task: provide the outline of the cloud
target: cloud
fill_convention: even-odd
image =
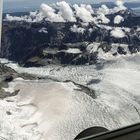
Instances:
[[[121,0],[117,0],[116,3],[117,7],[113,8],[114,9],[109,9],[106,5],[102,5],[97,11],[97,16],[93,16],[94,12],[94,11],[91,5],[82,4],[80,5],[75,4],[72,6],[71,6],[66,2],[64,1],[58,2],[55,4],[55,8],[52,7],[46,4],[41,4],[40,9],[39,11],[31,12],[30,11],[30,15],[23,16],[19,17],[13,16],[13,17],[9,15],[6,16],[6,20],[13,21],[18,21],[35,22],[40,22],[43,20],[53,22],[76,22],[78,17],[83,23],[87,23],[92,22],[97,23],[97,19],[99,19],[105,24],[109,23],[110,21],[105,15],[113,13],[126,8]],[[119,22],[120,18],[116,17],[115,22],[115,23]]]
[[[90,12],[89,9],[87,11],[87,7],[83,6],[84,5],[79,6],[76,4],[72,6],[74,7],[76,13],[76,17],[80,18],[83,22],[90,22],[94,21],[94,18],[92,16],[91,10]]]
[[[117,28],[113,28],[115,29],[111,31],[111,36],[117,38],[121,38],[125,37],[125,33],[121,28],[115,27]]]
[[[82,33],[83,34],[85,30],[84,28],[80,27],[78,27],[78,26],[74,24],[71,28],[70,30],[73,32],[78,33]]]
[[[30,12],[29,18],[30,16],[32,20],[31,22],[38,22],[42,21],[44,17],[41,15],[43,14],[37,11],[33,12]]]
[[[114,12],[118,12],[122,10],[126,10],[127,9],[124,5],[124,4],[123,0],[116,0],[115,4],[118,6],[113,9]]]
[[[98,9],[97,14],[102,14],[102,12],[105,16],[106,15],[110,13],[110,9],[105,5],[103,5]]]
[[[11,21],[23,21],[32,22],[32,21],[31,17],[27,16],[23,16],[19,17],[15,16],[10,16],[8,13],[6,16],[6,20]]]
[[[117,24],[119,24],[124,21],[124,18],[122,16],[118,15],[114,18],[114,23]]]
[[[67,21],[74,22],[76,22],[76,17],[75,19],[73,11],[69,4],[64,1],[60,1],[62,2],[57,2],[57,7],[58,5],[60,12],[59,10],[59,14]]]
[[[94,13],[92,6],[88,4],[89,5],[83,4],[81,4],[81,7],[83,7],[87,9],[91,14],[95,14]]]
[[[98,15],[97,19],[99,19],[103,22],[101,23],[107,24],[111,21],[102,13],[103,14]]]
[[[116,2],[115,2],[118,7],[122,7],[124,3],[123,0],[116,0]]]
[[[54,9],[46,4],[41,4],[40,9],[40,11],[42,14],[46,19],[47,20],[53,22],[64,22],[64,20],[62,16],[58,14],[54,13],[56,12],[55,9]]]
[[[104,14],[105,15],[119,12],[120,11],[128,9],[124,6],[124,1],[122,0],[116,0],[115,2],[116,6],[114,8],[110,9],[105,5],[103,5],[97,10],[97,14]]]

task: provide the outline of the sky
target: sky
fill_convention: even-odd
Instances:
[[[61,0],[4,0],[4,2],[30,2],[34,3],[38,2],[36,3],[41,2],[43,2],[52,3],[50,2],[54,3],[52,2],[63,1]],[[116,1],[114,0],[66,0],[64,1],[72,2],[73,2],[73,3],[77,1],[78,2],[84,2],[85,3],[86,2],[90,3],[94,3],[106,1]],[[123,0],[127,2],[139,1],[140,0]]]
[[[40,4],[43,3],[51,4],[56,2],[59,1],[63,1],[61,0],[4,0],[4,11],[9,12],[15,12],[16,10],[19,11],[28,11],[28,9],[34,9],[39,8]],[[101,2],[105,2],[109,1],[112,2],[116,0],[64,0],[67,1],[69,3],[91,3],[93,4],[99,2],[97,3]],[[123,0],[127,2],[139,1],[140,0]]]

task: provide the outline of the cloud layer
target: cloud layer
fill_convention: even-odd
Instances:
[[[100,19],[102,23],[106,24],[110,22],[105,15],[117,12],[121,10],[126,10],[126,8],[123,4],[122,0],[117,0],[116,3],[116,7],[112,8],[114,9],[109,9],[106,5],[102,5],[98,10],[93,9],[91,5],[87,4],[89,5],[84,4],[78,5],[79,4],[69,5],[67,2],[63,1],[58,2],[55,4],[55,8],[52,7],[46,4],[41,4],[40,9],[39,11],[31,12],[29,16],[23,16],[19,17],[7,15],[6,18],[6,20],[13,21],[18,21],[35,22],[39,22],[43,20],[49,21],[52,22],[77,22],[78,19],[82,20],[80,21],[86,23],[93,22],[97,23],[97,19],[98,21]],[[118,22],[118,19],[117,20]]]

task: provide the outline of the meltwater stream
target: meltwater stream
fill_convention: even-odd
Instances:
[[[16,79],[11,83],[9,84],[9,88],[4,90],[13,92],[12,91],[20,89],[18,96],[6,98],[5,100],[0,100],[0,128],[1,132],[0,136],[6,139],[11,140],[30,140],[31,138],[34,140],[72,140],[79,133],[85,129],[89,127],[96,126],[101,126],[111,130],[136,123],[140,121],[139,111],[140,113],[140,74],[140,56],[138,53],[137,55],[125,56],[120,56],[122,57],[108,59],[101,64],[97,67],[93,66],[69,66],[65,67],[59,66],[52,66],[41,68],[23,68],[11,62],[6,63],[7,66],[9,66],[19,72],[34,74],[48,78],[41,80],[24,80],[20,78]],[[75,83],[86,86],[91,89],[95,90],[96,97],[94,99],[83,91],[77,85],[73,84]],[[6,111],[11,113],[11,115],[7,115]],[[5,60],[1,60],[1,63],[5,63]]]

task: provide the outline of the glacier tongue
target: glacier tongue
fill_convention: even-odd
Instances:
[[[109,58],[101,64],[96,67],[92,65],[93,66],[69,66],[65,67],[57,66],[53,66],[38,68],[22,68],[15,64],[6,62],[6,64],[14,69],[19,72],[26,72],[31,74],[35,74],[53,79],[58,79],[56,80],[61,82],[56,82],[52,80],[43,80],[35,81],[16,79],[9,85],[9,89],[21,89],[17,96],[0,101],[0,117],[1,123],[0,127],[2,131],[0,135],[8,139],[21,140],[23,139],[28,140],[32,137],[32,139],[36,140],[40,140],[42,138],[46,140],[70,140],[74,138],[78,133],[87,128],[93,126],[100,126],[108,128],[110,130],[119,128],[124,126],[133,124],[139,122],[140,118],[138,111],[140,111],[140,64],[140,55],[138,54],[136,55],[127,56],[123,56],[116,58]],[[95,99],[92,98],[79,89],[79,87],[72,82],[89,87],[87,88],[94,89],[97,98]],[[13,114],[9,115],[6,115],[7,110]],[[8,99],[14,102],[7,102]]]

